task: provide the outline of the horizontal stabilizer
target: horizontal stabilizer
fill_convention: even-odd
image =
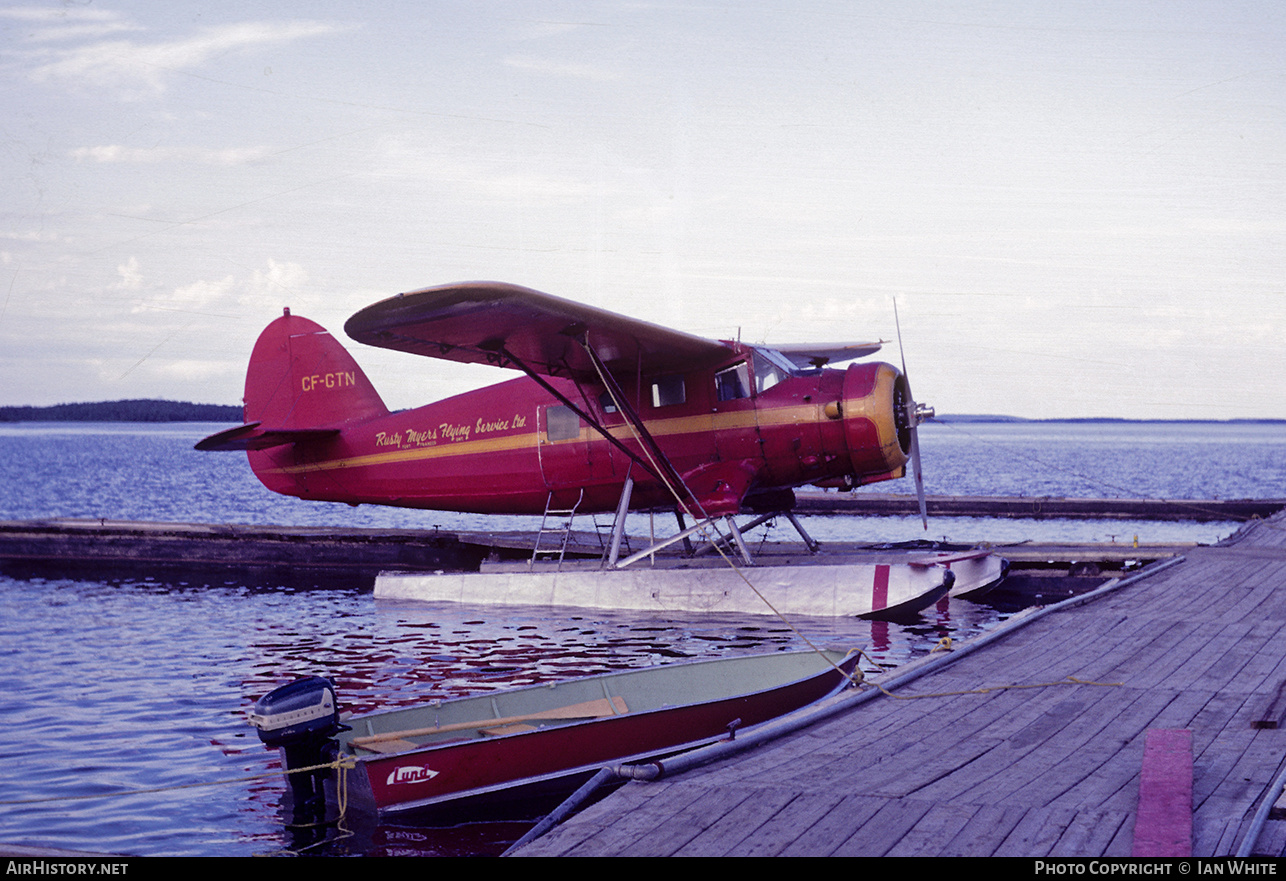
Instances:
[[[237,451],[260,450],[292,443],[320,439],[333,436],[339,433],[339,429],[331,428],[305,429],[279,429],[263,428],[261,422],[254,422],[222,431],[203,439],[195,445],[195,449],[201,451]]]
[[[782,346],[769,346],[785,356],[798,368],[820,367],[865,357],[880,350],[882,342],[851,343],[790,344]]]

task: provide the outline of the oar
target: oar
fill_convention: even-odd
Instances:
[[[624,698],[618,696],[610,699],[604,698],[573,705],[513,716],[454,723],[438,726],[384,733],[354,738],[349,741],[358,746],[387,741],[397,740],[449,731],[497,727],[531,720],[557,718],[593,718],[628,713]]]

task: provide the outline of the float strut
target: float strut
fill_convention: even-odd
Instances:
[[[811,553],[816,553],[820,546],[806,531],[795,515],[790,511],[786,511],[785,515],[800,535]]]
[[[625,524],[634,482],[631,476],[626,476],[621,495],[619,500],[612,528],[608,560],[608,568],[614,568],[618,560],[622,538],[625,528]]]

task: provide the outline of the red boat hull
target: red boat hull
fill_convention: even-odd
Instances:
[[[583,780],[603,766],[649,760],[673,754],[729,737],[730,728],[741,729],[767,722],[822,699],[844,687],[858,660],[853,655],[836,668],[773,689],[725,699],[591,720],[488,739],[441,744],[396,754],[358,757],[352,796],[363,802],[368,797],[380,814],[421,811],[461,801],[484,799],[492,806],[516,801],[535,788],[548,794],[570,794]]]

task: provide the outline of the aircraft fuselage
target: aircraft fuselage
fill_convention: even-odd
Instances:
[[[522,377],[411,410],[338,423],[336,435],[249,451],[252,468],[269,489],[300,498],[482,513],[540,514],[548,507],[573,507],[585,512],[615,510],[627,475],[635,481],[631,508],[675,507],[679,501],[671,489],[533,379]],[[728,342],[733,358],[715,368],[665,376],[641,377],[623,394],[660,450],[709,517],[732,513],[806,484],[850,486],[903,476],[909,451],[898,418],[900,373],[887,363],[854,363],[846,369],[796,371],[764,350]],[[605,386],[551,377],[549,384],[644,462],[650,450]],[[341,368],[295,373],[296,392],[304,398],[339,392],[357,381]]]

